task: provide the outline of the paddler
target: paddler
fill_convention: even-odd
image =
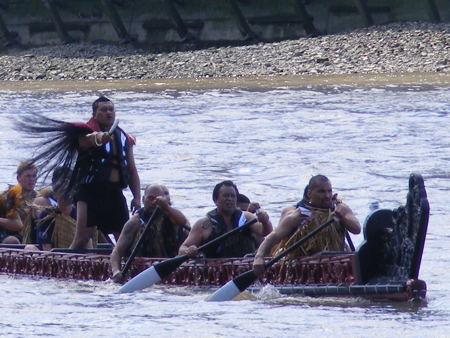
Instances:
[[[250,213],[256,214],[256,213],[260,214],[260,218],[265,220],[266,223],[269,228],[273,229],[273,227],[268,214],[265,210],[263,210],[258,202],[253,202],[245,195],[240,193],[238,196],[237,201],[237,205],[240,210],[245,211],[252,212]],[[257,248],[261,244],[264,239],[264,236],[261,236],[254,234],[255,239],[257,244]]]
[[[182,212],[176,208],[172,207],[169,190],[163,185],[154,184],[146,187],[143,199],[144,207],[135,214],[130,219],[125,225],[111,255],[111,261],[112,279],[116,282],[121,282],[123,278],[121,271],[121,264],[122,258],[129,255],[134,247],[139,244],[136,254],[137,257],[174,257],[177,253],[185,230],[189,228],[189,222]],[[138,241],[145,229],[144,237],[140,244]]]
[[[73,196],[66,191],[68,182],[62,178],[71,176],[66,171],[70,169],[59,167],[54,170],[52,177],[52,195],[47,197],[43,196],[38,196],[35,201],[40,199],[48,201],[48,206],[44,207],[36,221],[36,242],[40,249],[45,250],[49,250],[53,248],[68,248],[71,244],[75,235],[76,223],[76,209],[73,203]]]
[[[260,236],[265,236],[272,231],[272,226],[266,213],[259,213],[253,214],[247,211],[240,210],[237,206],[237,199],[239,192],[235,184],[231,181],[227,180],[220,183],[215,186],[213,191],[212,198],[216,206],[215,209],[209,212],[195,223],[188,237],[181,246],[179,252],[180,255],[187,254],[193,257],[198,254],[198,246],[210,241],[219,236],[237,227],[238,227],[255,218],[259,221],[251,225],[246,229],[231,236],[217,244],[202,251],[204,257],[211,258],[242,257],[247,254],[253,254],[257,246],[255,235]]]
[[[12,187],[0,194],[0,243],[5,244],[20,244],[21,238],[20,232],[21,232],[23,228],[23,224],[20,217],[19,212],[20,207],[22,202],[21,197],[21,193],[22,193],[20,184]]]
[[[33,202],[37,194],[35,188],[37,180],[37,174],[38,170],[34,163],[28,159],[19,163],[16,171],[17,185],[12,189],[20,190],[21,200],[21,204],[17,210],[23,224],[23,229],[19,237],[22,243],[32,243],[35,241],[34,230],[35,232],[34,221],[36,215],[33,206]]]
[[[264,270],[264,257],[273,256],[284,250],[301,238],[322,224],[334,217],[336,221],[305,243],[289,254],[286,258],[293,258],[313,255],[325,251],[342,251],[346,250],[345,239],[345,232],[348,231],[354,234],[359,234],[361,230],[360,223],[348,206],[337,199],[337,195],[333,195],[332,186],[330,181],[325,175],[316,175],[311,178],[305,191],[303,200],[299,202],[296,206],[289,207],[283,210],[279,225],[276,228],[270,235],[266,237],[256,253],[253,265],[254,271],[258,274],[262,274]]]

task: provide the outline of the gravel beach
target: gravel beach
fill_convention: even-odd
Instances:
[[[450,73],[450,23],[436,24],[410,22],[371,27],[338,34],[271,43],[260,43],[246,46],[211,48],[203,50],[163,53],[154,53],[126,46],[91,44],[73,44],[53,46],[24,50],[11,50],[0,56],[0,80],[22,81],[33,80],[169,79],[196,78],[222,78],[327,74],[377,74],[421,72],[426,73]]]

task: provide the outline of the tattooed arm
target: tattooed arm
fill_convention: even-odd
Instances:
[[[121,265],[122,257],[124,257],[131,247],[135,239],[139,229],[140,225],[140,220],[139,215],[135,214],[125,225],[120,235],[116,245],[113,250],[111,254],[110,261],[112,273],[112,277],[113,281],[118,283],[122,282],[123,278],[121,271]]]
[[[198,253],[197,248],[204,240],[208,238],[212,230],[210,221],[207,217],[203,217],[194,224],[188,236],[179,249],[179,255],[183,255],[186,254],[194,258]]]

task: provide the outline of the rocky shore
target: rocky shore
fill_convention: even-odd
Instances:
[[[29,80],[67,80],[134,79],[244,77],[322,74],[379,74],[387,73],[436,72],[450,73],[450,24],[410,23],[397,23],[384,26],[376,26],[339,34],[272,43],[260,43],[246,46],[213,48],[180,52],[154,53],[126,46],[118,46],[94,44],[74,44],[45,47],[25,50],[11,50],[0,56],[0,80],[24,81]]]

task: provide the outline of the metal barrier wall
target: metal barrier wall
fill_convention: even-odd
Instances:
[[[66,43],[103,41],[108,43],[131,42],[145,47],[164,43],[173,45],[194,44],[200,47],[210,45],[282,40],[314,35],[332,33],[353,28],[399,21],[417,21],[446,22],[450,21],[450,11],[447,0],[20,0],[0,0],[0,36],[5,47],[16,45],[35,46]]]

